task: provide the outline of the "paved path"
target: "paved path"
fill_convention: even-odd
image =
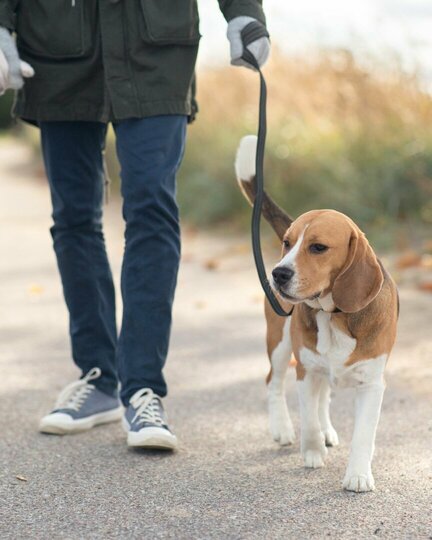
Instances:
[[[37,419],[50,408],[59,389],[78,375],[69,358],[66,317],[48,231],[50,223],[48,193],[43,179],[37,176],[25,149],[0,140],[0,413],[0,539],[171,538],[175,539],[378,538],[431,538],[431,428],[432,298],[409,289],[401,291],[402,307],[399,339],[388,369],[388,384],[378,436],[374,468],[377,492],[358,495],[341,491],[340,484],[347,458],[352,422],[352,393],[341,390],[333,401],[334,422],[341,439],[341,446],[331,450],[325,470],[304,471],[297,444],[281,450],[269,437],[266,420],[266,393],[263,381],[267,368],[261,299],[247,243],[187,233],[177,301],[171,353],[166,372],[171,390],[167,403],[171,421],[182,444],[174,455],[128,451],[120,425],[102,426],[89,433],[63,438],[37,434]],[[111,203],[106,210],[109,249],[117,281],[122,248],[122,229],[118,203]],[[291,369],[287,393],[298,433],[298,412],[293,373]]]

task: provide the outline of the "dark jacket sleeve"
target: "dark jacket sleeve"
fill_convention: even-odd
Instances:
[[[266,22],[264,12],[262,8],[262,0],[218,0],[222,12],[225,18],[228,22],[232,19],[239,16],[249,16],[254,18],[265,24]]]
[[[15,29],[15,12],[17,0],[0,0],[0,26],[4,27],[12,31]]]

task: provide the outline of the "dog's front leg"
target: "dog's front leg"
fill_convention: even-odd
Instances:
[[[285,325],[283,338],[271,355],[271,364],[272,368],[270,378],[268,385],[268,404],[270,429],[273,439],[281,445],[288,445],[293,443],[295,439],[295,434],[285,398],[285,382],[287,369],[292,351],[290,333],[290,320],[288,319]]]
[[[376,431],[379,419],[385,385],[382,379],[379,381],[364,385],[360,384],[356,387],[355,410],[355,421],[354,430],[349,461],[346,473],[343,482],[343,486],[346,490],[358,492],[370,491],[374,489],[374,479],[372,474],[371,465],[374,449]]]
[[[305,467],[312,468],[318,468],[324,466],[324,460],[327,455],[324,436],[321,430],[319,415],[319,405],[320,393],[322,382],[322,376],[312,371],[306,371],[304,379],[297,382],[297,386],[299,395],[301,422],[301,450],[304,461]]]

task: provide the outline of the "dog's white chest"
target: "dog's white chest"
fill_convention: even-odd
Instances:
[[[304,367],[308,370],[318,371],[328,376],[332,384],[345,386],[350,384],[352,376],[351,369],[344,365],[355,348],[357,341],[353,338],[340,331],[331,321],[331,314],[323,311],[318,311],[316,318],[318,330],[317,341],[317,353],[305,348],[301,349],[300,354],[300,359]]]

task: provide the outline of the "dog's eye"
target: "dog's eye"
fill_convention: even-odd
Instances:
[[[328,250],[328,247],[322,244],[316,243],[312,244],[311,244],[309,248],[310,252],[316,254],[320,254]]]
[[[290,247],[290,242],[288,240],[284,240],[283,243],[283,245],[285,249],[289,249]]]

